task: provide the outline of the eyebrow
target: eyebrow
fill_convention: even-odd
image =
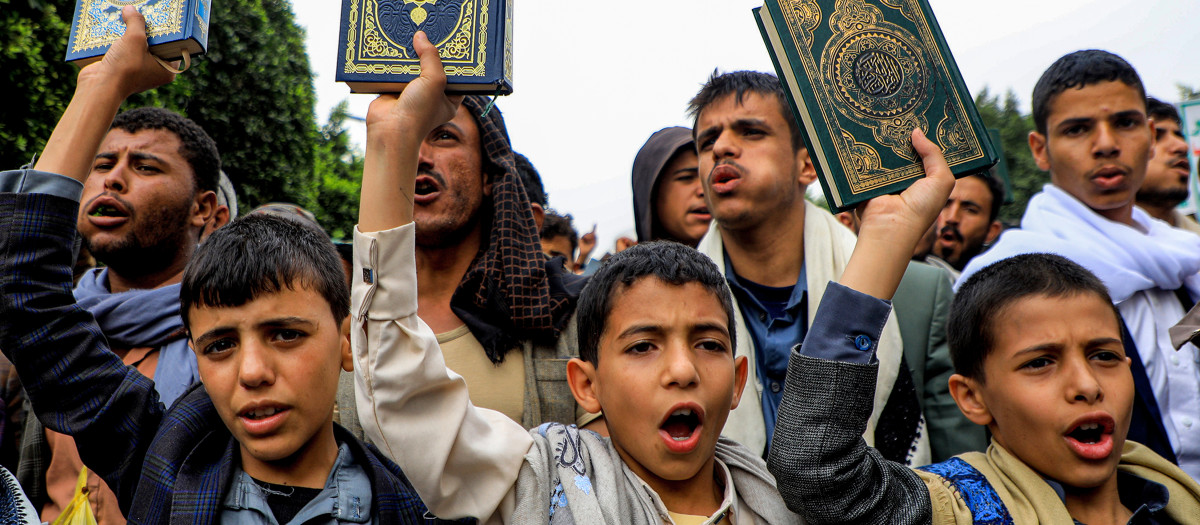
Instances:
[[[729,127],[736,129],[743,129],[753,127],[761,127],[765,128],[769,126],[766,120],[758,118],[744,117],[736,120],[731,123]],[[718,124],[705,129],[697,135],[696,142],[702,142],[707,139],[712,135],[717,134],[725,126]]]
[[[138,152],[131,152],[129,156],[135,160],[149,160],[161,163],[164,163],[163,159],[157,156],[148,153]],[[102,159],[109,160],[118,158],[118,154],[114,152],[103,152],[96,155],[95,159]]]
[[[634,325],[621,332],[618,337],[623,338],[643,334],[660,334],[666,331],[662,326],[656,325]],[[714,331],[728,337],[729,333],[727,328],[721,324],[717,323],[697,323],[688,326],[689,332],[693,333],[698,332]]]
[[[300,325],[309,326],[317,324],[305,318],[293,316],[284,317],[269,319],[257,324],[255,328],[270,327],[292,327]],[[236,332],[236,326],[225,325],[216,327],[193,339],[198,346],[210,340],[215,339],[231,332]]]
[[[1013,354],[1014,358],[1022,356],[1030,353],[1047,352],[1062,353],[1063,347],[1058,343],[1045,343],[1025,348]],[[1107,344],[1113,344],[1124,345],[1120,339],[1108,337],[1102,337],[1089,340],[1085,343],[1085,348],[1088,349]]]

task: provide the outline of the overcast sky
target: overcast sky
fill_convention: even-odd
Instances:
[[[553,208],[572,214],[581,233],[599,223],[599,253],[611,247],[617,235],[633,230],[630,173],[633,156],[651,133],[665,126],[691,124],[684,114],[686,103],[713,71],[754,70],[775,72],[750,12],[762,0],[656,0],[637,2],[586,2],[582,0],[518,0],[514,18],[514,95],[499,99],[515,149],[527,155],[540,172]],[[1175,83],[1200,84],[1200,63],[1194,52],[1200,42],[1200,2],[1193,0],[1010,0],[1002,2],[930,0],[969,89],[975,94],[986,86],[995,94],[1012,88],[1027,112],[1031,90],[1041,72],[1059,56],[1078,49],[1103,48],[1123,56],[1139,70],[1149,94],[1174,102],[1178,97]],[[349,97],[353,114],[364,115],[372,95],[353,95],[334,79],[341,0],[293,0],[297,23],[306,28],[318,102],[317,115],[323,123],[333,105]],[[362,124],[355,123],[352,130],[361,145],[365,131]]]

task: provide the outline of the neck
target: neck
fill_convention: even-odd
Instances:
[[[261,460],[255,457],[243,444],[240,448],[240,456],[243,470],[254,479],[269,483],[310,488],[323,488],[336,461],[339,448],[333,433],[332,414],[330,420],[314,437],[291,456],[277,460]]]
[[[1064,486],[1065,496],[1064,501],[1070,515],[1077,521],[1091,525],[1117,525],[1127,523],[1133,513],[1120,502],[1116,471],[1102,486],[1090,489],[1080,489]]]
[[[1117,208],[1106,210],[1093,210],[1097,213],[1106,218],[1112,221],[1132,226],[1135,224],[1132,218],[1132,211],[1133,205],[1131,202],[1130,204]]]
[[[734,231],[718,226],[724,248],[737,275],[760,285],[782,287],[796,284],[804,261],[804,228],[805,206],[802,201],[801,205],[788,207],[784,213],[772,215],[771,219],[753,227]]]
[[[482,236],[481,229],[477,228],[460,242],[449,246],[417,246],[415,251],[418,287],[418,316],[436,333],[443,333],[458,327],[464,323],[450,309],[450,302],[453,295],[480,249]]]
[[[675,513],[696,516],[711,516],[719,510],[724,500],[723,490],[716,480],[716,471],[715,458],[711,457],[694,477],[686,480],[664,480],[648,472],[638,474],[652,488],[668,510]]]
[[[1173,227],[1177,226],[1174,213],[1175,206],[1169,205],[1156,205],[1140,202],[1136,204],[1153,217],[1166,222]]]
[[[119,293],[135,289],[153,289],[181,282],[183,270],[186,265],[186,258],[175,262],[160,271],[136,275],[127,275],[122,273],[116,268],[110,267],[107,275],[109,291],[113,293]]]

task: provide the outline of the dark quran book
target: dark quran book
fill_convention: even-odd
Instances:
[[[412,46],[413,35],[420,30],[437,46],[448,81],[447,92],[462,94],[510,94],[512,90],[512,20],[513,0],[343,0],[336,81],[346,83],[354,93],[380,93],[400,91],[420,73],[419,60]]]
[[[121,19],[121,10],[124,5],[134,5],[146,19],[148,40],[151,53],[165,60],[174,60],[182,58],[184,51],[194,57],[206,52],[208,42],[211,0],[78,0],[72,22],[65,60],[82,66],[100,59],[114,42],[124,34],[126,26]]]
[[[911,143],[911,130],[920,127],[942,150],[953,172],[959,177],[989,169],[999,158],[981,121],[927,0],[765,0],[763,7],[752,10],[817,169],[828,204],[838,212],[876,196],[901,191],[925,173]]]

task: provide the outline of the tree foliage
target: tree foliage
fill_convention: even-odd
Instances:
[[[344,100],[331,110],[328,121],[318,132],[314,166],[319,188],[317,203],[322,214],[319,218],[323,227],[335,239],[349,240],[352,236],[353,228],[358,221],[358,206],[362,179],[364,156],[351,142],[345,124],[348,117],[348,102]]]
[[[0,166],[11,169],[29,162],[35,153],[40,152],[69,100],[76,81],[76,68],[63,60],[75,0],[0,0],[0,27],[6,36],[0,40],[0,74],[6,94],[4,108],[0,113]]]
[[[1010,90],[1006,92],[1002,101],[1000,95],[992,95],[986,86],[976,97],[976,105],[986,128],[999,129],[1003,154],[1008,167],[1012,192],[1013,202],[1000,208],[999,220],[1012,224],[1018,223],[1025,210],[1029,198],[1041,190],[1042,186],[1049,181],[1048,174],[1037,167],[1028,146],[1028,134],[1035,129],[1031,115],[1021,113],[1016,95]]]

